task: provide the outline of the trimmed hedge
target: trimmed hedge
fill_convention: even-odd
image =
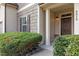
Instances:
[[[42,36],[40,34],[27,32],[7,32],[9,33],[1,34],[0,35],[0,55],[2,55],[7,56],[5,55],[9,56],[13,56],[22,55],[28,52],[29,52],[30,48],[31,50],[33,46],[34,48],[34,46],[39,44],[41,42],[42,38]]]
[[[54,42],[53,45],[54,50],[53,48],[53,54],[56,56],[79,56],[79,35],[65,35],[63,36],[57,37]]]
[[[72,43],[67,47],[66,54],[68,56],[79,56],[79,42],[77,43]]]

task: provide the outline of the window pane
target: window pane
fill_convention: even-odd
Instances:
[[[25,25],[23,25],[23,32],[26,32],[27,30],[27,26]]]
[[[22,21],[23,21],[23,24],[26,24],[26,17],[24,17]]]
[[[69,14],[65,14],[60,17],[62,17],[71,16],[71,13],[67,13]]]

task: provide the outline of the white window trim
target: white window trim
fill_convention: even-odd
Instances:
[[[18,13],[31,6],[35,4],[36,3],[33,3],[29,4],[25,6],[18,10]]]

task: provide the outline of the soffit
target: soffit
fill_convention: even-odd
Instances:
[[[72,11],[74,10],[74,4],[65,4],[67,5],[63,5],[59,7],[50,9],[52,12],[61,12]]]

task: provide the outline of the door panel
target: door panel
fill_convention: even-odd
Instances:
[[[67,17],[65,18],[61,18],[61,35],[64,35],[71,34],[71,17]]]

